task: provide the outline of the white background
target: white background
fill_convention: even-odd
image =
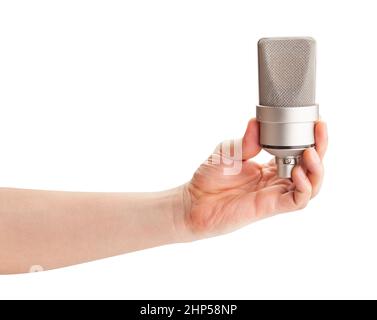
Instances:
[[[257,66],[256,43],[260,37],[302,35],[315,36],[318,47],[318,100],[323,118],[329,123],[330,144],[326,160],[326,178],[321,194],[303,211],[279,216],[259,222],[229,235],[193,243],[166,246],[49,272],[14,276],[0,276],[0,298],[358,298],[377,298],[377,188],[376,119],[377,25],[373,1],[168,1],[0,1],[0,138],[1,153],[0,186],[31,188],[91,191],[150,191],[166,189],[186,182],[219,141],[242,135],[249,118],[254,116],[257,100]],[[260,161],[270,157],[261,154]]]

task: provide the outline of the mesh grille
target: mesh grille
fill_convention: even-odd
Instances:
[[[315,40],[311,38],[265,38],[258,41],[259,73],[259,100],[260,105],[276,107],[285,107],[306,106],[315,104]]]

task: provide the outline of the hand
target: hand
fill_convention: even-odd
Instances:
[[[323,177],[322,159],[327,145],[326,125],[320,121],[315,128],[316,148],[304,151],[302,166],[294,167],[292,181],[288,179],[280,179],[276,177],[276,168],[273,162],[263,165],[248,161],[260,151],[258,132],[258,123],[252,119],[240,144],[233,143],[233,153],[237,155],[233,168],[240,168],[237,174],[229,175],[229,166],[222,161],[227,153],[223,143],[211,156],[210,160],[200,166],[189,183],[167,191],[143,193],[113,193],[69,192],[0,188],[0,270],[0,274],[28,272],[30,270],[50,269],[79,263],[170,243],[188,241],[224,233],[240,227],[254,221],[281,212],[296,210],[304,207],[312,197],[318,193]],[[237,145],[242,145],[242,153],[236,153],[240,149]]]
[[[184,188],[186,197],[184,218],[186,226],[195,238],[202,238],[228,232],[250,223],[279,213],[303,209],[313,197],[319,192],[323,178],[324,171],[322,162],[327,146],[327,130],[325,122],[318,122],[315,127],[315,135],[316,147],[305,150],[302,159],[302,163],[294,168],[292,174],[292,180],[278,178],[276,174],[276,166],[274,160],[262,165],[249,160],[260,153],[258,121],[250,120],[242,141],[242,159],[236,160],[240,166],[240,173],[233,175],[224,175],[224,170],[227,166],[223,164],[221,147],[216,149],[207,162],[203,163],[195,173],[192,179]],[[236,142],[232,142],[234,151]]]

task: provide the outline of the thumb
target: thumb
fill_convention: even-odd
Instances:
[[[259,124],[256,120],[255,117],[248,122],[248,125],[244,135],[242,139],[242,158],[243,160],[247,160],[254,157],[260,152],[261,148],[259,144]]]

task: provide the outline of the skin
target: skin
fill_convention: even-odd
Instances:
[[[263,165],[250,161],[260,150],[258,134],[259,130],[257,120],[251,119],[242,140],[242,157],[238,160],[242,170],[236,175],[224,175],[225,166],[222,161],[208,161],[202,164],[189,182],[172,190],[150,193],[91,193],[33,190],[0,188],[0,273],[5,274],[46,270],[94,260],[143,249],[171,243],[192,241],[229,232],[253,222],[280,213],[303,209],[313,197],[318,194],[323,178],[323,166],[322,162],[327,146],[327,131],[325,122],[318,122],[315,127],[316,148],[306,150],[303,155],[302,165],[294,167],[292,180],[276,178],[276,167],[273,161]],[[225,157],[220,147],[210,156],[211,160]]]
[[[261,149],[258,143],[259,139],[259,128],[256,120],[252,118],[249,122],[242,141],[242,171],[237,175],[223,175],[224,165],[207,162],[201,165],[194,175],[192,181],[186,185],[187,195],[190,199],[188,205],[187,223],[190,227],[193,233],[201,237],[205,237],[228,232],[260,219],[266,218],[279,213],[302,209],[308,204],[309,200],[318,194],[322,183],[324,172],[322,161],[327,148],[327,128],[325,122],[318,122],[315,127],[315,135],[316,147],[304,151],[302,165],[294,167],[292,174],[292,179],[279,179],[276,175],[277,170],[274,159],[266,164],[259,164],[250,160],[258,154]],[[221,156],[221,152],[217,151],[211,157]]]

